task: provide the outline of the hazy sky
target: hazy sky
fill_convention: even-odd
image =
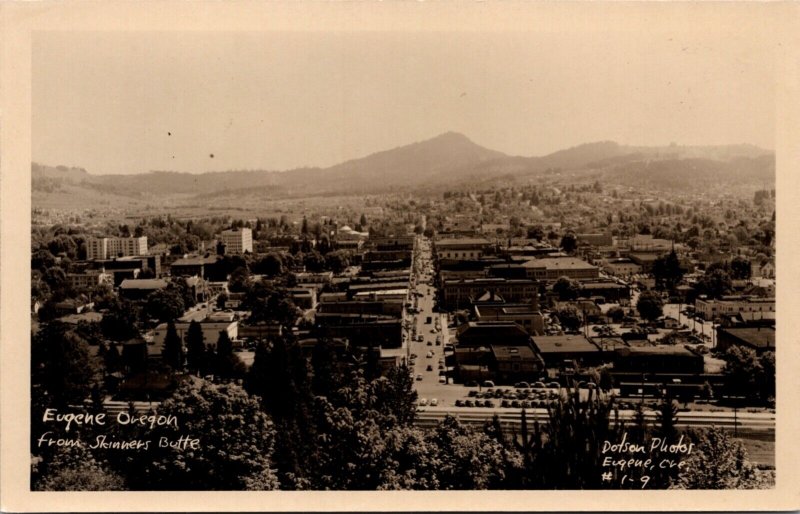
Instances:
[[[772,149],[775,123],[774,63],[769,47],[751,38],[705,32],[701,34],[629,31],[590,35],[573,32],[460,32],[411,33],[407,32],[135,33],[37,33],[34,38],[32,71],[33,159],[41,164],[82,166],[92,173],[137,173],[151,170],[202,171],[236,169],[285,169],[303,166],[324,166],[428,138],[449,130],[461,132],[485,147],[516,155],[541,155],[581,143],[602,140],[651,145],[751,143]]]

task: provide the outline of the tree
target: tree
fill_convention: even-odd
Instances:
[[[654,321],[663,315],[663,302],[661,298],[657,293],[650,291],[645,291],[640,294],[636,307],[641,317],[648,321],[652,322]]]
[[[705,295],[711,299],[717,299],[732,292],[732,282],[728,272],[724,269],[717,268],[707,272],[699,279],[695,285],[694,290],[695,297]]]
[[[745,280],[750,278],[752,269],[751,266],[751,262],[747,259],[738,255],[730,262],[730,274],[732,279],[736,279]]]
[[[228,379],[243,376],[246,368],[240,358],[233,352],[232,343],[227,332],[224,330],[219,332],[219,337],[217,341],[214,368],[218,376]]]
[[[183,359],[184,359],[182,343],[180,336],[178,334],[173,320],[169,320],[167,325],[167,329],[163,345],[162,353],[163,361],[173,369],[180,371],[183,367]]]
[[[609,309],[606,314],[612,322],[616,323],[620,323],[625,316],[624,308],[623,310],[620,306],[616,306]]]
[[[169,321],[173,321],[183,315],[186,309],[183,298],[180,291],[175,288],[166,287],[152,292],[147,297],[145,311],[151,318],[155,318],[162,322]]]
[[[121,491],[125,489],[125,483],[122,477],[108,468],[106,464],[97,461],[88,449],[84,446],[77,446],[73,447],[61,447],[44,467],[46,470],[32,473],[32,489],[38,491]]]
[[[562,275],[553,285],[553,292],[558,294],[559,300],[564,301],[574,300],[578,298],[580,291],[580,283]]]
[[[746,451],[742,443],[729,437],[725,431],[716,427],[690,432],[690,441],[694,443],[693,452],[683,461],[685,463],[673,488],[683,489],[749,489],[766,488],[770,486],[767,480],[761,477],[754,466],[748,461]]]
[[[139,336],[140,334],[136,324],[138,315],[136,307],[130,302],[125,300],[119,300],[114,302],[109,306],[109,310],[103,317],[101,321],[101,329],[104,336],[115,341],[126,341]]]
[[[675,251],[673,249],[670,253],[655,260],[653,264],[653,273],[655,277],[657,290],[663,290],[672,291],[680,283],[686,271],[681,268],[680,262]]]
[[[582,325],[582,320],[576,308],[571,306],[560,309],[554,313],[562,327],[567,331],[578,331]]]
[[[165,416],[174,415],[180,420],[179,426],[163,425],[153,431],[152,437],[158,441],[162,436],[173,442],[186,435],[198,437],[201,441],[189,451],[179,448],[158,448],[145,463],[138,484],[149,489],[168,490],[270,490],[279,488],[272,459],[275,429],[267,414],[261,411],[258,401],[252,398],[240,387],[232,384],[214,385],[202,380],[199,384],[187,379],[160,407],[158,413]]]
[[[505,482],[506,477],[505,472],[506,452],[501,444],[480,431],[462,424],[456,419],[448,415],[427,438],[434,452],[433,460],[436,464],[437,489],[446,490],[474,490],[496,488]]]
[[[727,391],[731,394],[738,396],[745,396],[763,401],[767,401],[775,396],[775,352],[765,352],[759,356],[754,350],[733,345],[722,355],[725,362],[723,370]]]
[[[204,336],[200,325],[197,321],[192,320],[189,325],[186,335],[187,357],[187,364],[190,371],[199,375],[203,369],[206,362],[206,353],[204,341]]]
[[[583,489],[608,487],[602,481],[602,473],[610,469],[602,466],[604,456],[601,451],[604,441],[618,441],[623,431],[621,423],[616,419],[612,419],[613,401],[602,399],[591,391],[588,398],[581,400],[577,389],[565,397],[561,397],[548,408],[548,423],[543,425],[536,422],[530,427],[523,409],[519,435],[515,434],[511,439],[523,458],[522,487],[530,489]]]
[[[88,396],[92,386],[98,377],[99,363],[91,354],[86,341],[72,331],[66,324],[59,322],[52,322],[42,326],[32,340],[31,351],[31,371],[32,383],[37,395],[47,399],[48,406],[59,407],[72,403],[80,403]]]
[[[528,239],[534,239],[540,241],[545,237],[544,231],[540,225],[534,225],[536,226],[529,227],[527,231],[527,235]]]
[[[569,253],[573,253],[577,248],[577,239],[574,233],[568,231],[561,239],[560,246],[565,252]]]
[[[228,285],[228,291],[237,293],[246,291],[250,280],[250,273],[246,266],[239,266],[231,273]]]

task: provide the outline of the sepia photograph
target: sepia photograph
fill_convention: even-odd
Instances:
[[[29,349],[29,388],[14,393],[28,397],[28,492],[271,491],[642,491],[663,490],[774,491],[784,471],[776,465],[777,369],[776,293],[777,151],[781,61],[777,37],[734,36],[733,23],[683,25],[670,6],[642,7],[634,26],[495,28],[417,30],[382,25],[373,29],[248,30],[43,30],[30,32],[30,248],[17,248],[31,268],[16,270],[19,302],[29,299]]]

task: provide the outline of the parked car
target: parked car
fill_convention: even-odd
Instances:
[[[430,400],[430,405],[433,406],[437,406],[438,404],[438,400],[435,398],[434,398]]]
[[[432,365],[428,364],[430,365],[427,365],[426,370],[427,371],[433,371],[433,369]]]
[[[534,388],[546,388],[546,384],[540,381],[537,381],[531,386]]]
[[[487,388],[491,388],[495,387],[495,386],[494,382],[490,380],[485,380],[482,385]]]
[[[447,382],[447,377],[443,375],[440,375],[438,379],[439,383],[444,384],[448,383]]]
[[[551,382],[547,384],[547,388],[554,389],[560,389],[560,384],[557,382]]]
[[[416,379],[418,381],[424,380],[423,379],[423,378],[422,374],[417,374]]]
[[[477,387],[478,385],[479,384],[475,381],[469,381],[465,383],[466,388],[467,387]]]
[[[427,406],[428,404],[428,400],[425,398],[421,398],[418,403],[421,406]]]
[[[521,389],[530,388],[530,384],[527,382],[517,382],[519,383],[515,384],[515,388]]]

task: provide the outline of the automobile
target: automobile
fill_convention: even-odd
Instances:
[[[542,389],[546,388],[546,386],[544,382],[538,381],[532,385],[532,388],[538,389]]]
[[[490,400],[486,400],[484,403],[484,406],[490,408],[496,407],[495,406],[494,402]]]
[[[455,406],[458,407],[460,407],[464,405],[464,402],[462,400],[458,399],[455,402]]]
[[[515,384],[515,388],[520,389],[525,389],[530,388],[530,384],[527,382],[517,382],[519,383]]]
[[[410,357],[411,359],[415,359],[419,356],[415,353],[411,353]]]
[[[424,340],[422,335],[417,335],[417,342],[423,342]]]
[[[511,405],[511,404],[508,399],[503,399],[501,402],[501,407],[506,408],[510,407]]]
[[[552,389],[560,389],[560,384],[557,382],[551,382],[547,384],[547,388]]]
[[[421,398],[418,403],[420,406],[424,406],[428,405],[428,400],[425,398]]]
[[[439,363],[438,366],[438,370],[444,370],[445,368],[443,364]]]
[[[429,350],[426,355],[427,358],[433,358],[434,354],[434,352],[430,350]]]
[[[433,346],[433,343],[431,341],[427,341],[427,346]]]
[[[416,379],[418,381],[424,380],[423,379],[423,378],[422,374],[417,374]]]
[[[441,343],[440,339],[437,339],[435,345],[437,346],[441,346]]]
[[[428,365],[426,368],[426,371],[433,371],[433,369],[432,365]]]
[[[447,377],[443,375],[439,375],[438,382],[441,384],[446,384],[447,382]]]
[[[487,388],[491,388],[495,387],[495,386],[494,382],[490,380],[485,380],[482,385]]]
[[[467,407],[474,407],[475,405],[475,403],[471,400],[467,400],[464,402],[464,406]]]
[[[514,401],[511,401],[511,407],[514,408],[520,408],[520,402],[516,400],[512,400]]]
[[[434,398],[432,398],[429,404],[432,406],[437,406],[438,404],[438,399]]]
[[[430,332],[431,334],[435,334],[436,333],[436,329],[431,329]]]
[[[415,365],[416,359],[413,358],[409,360],[411,366]]]

